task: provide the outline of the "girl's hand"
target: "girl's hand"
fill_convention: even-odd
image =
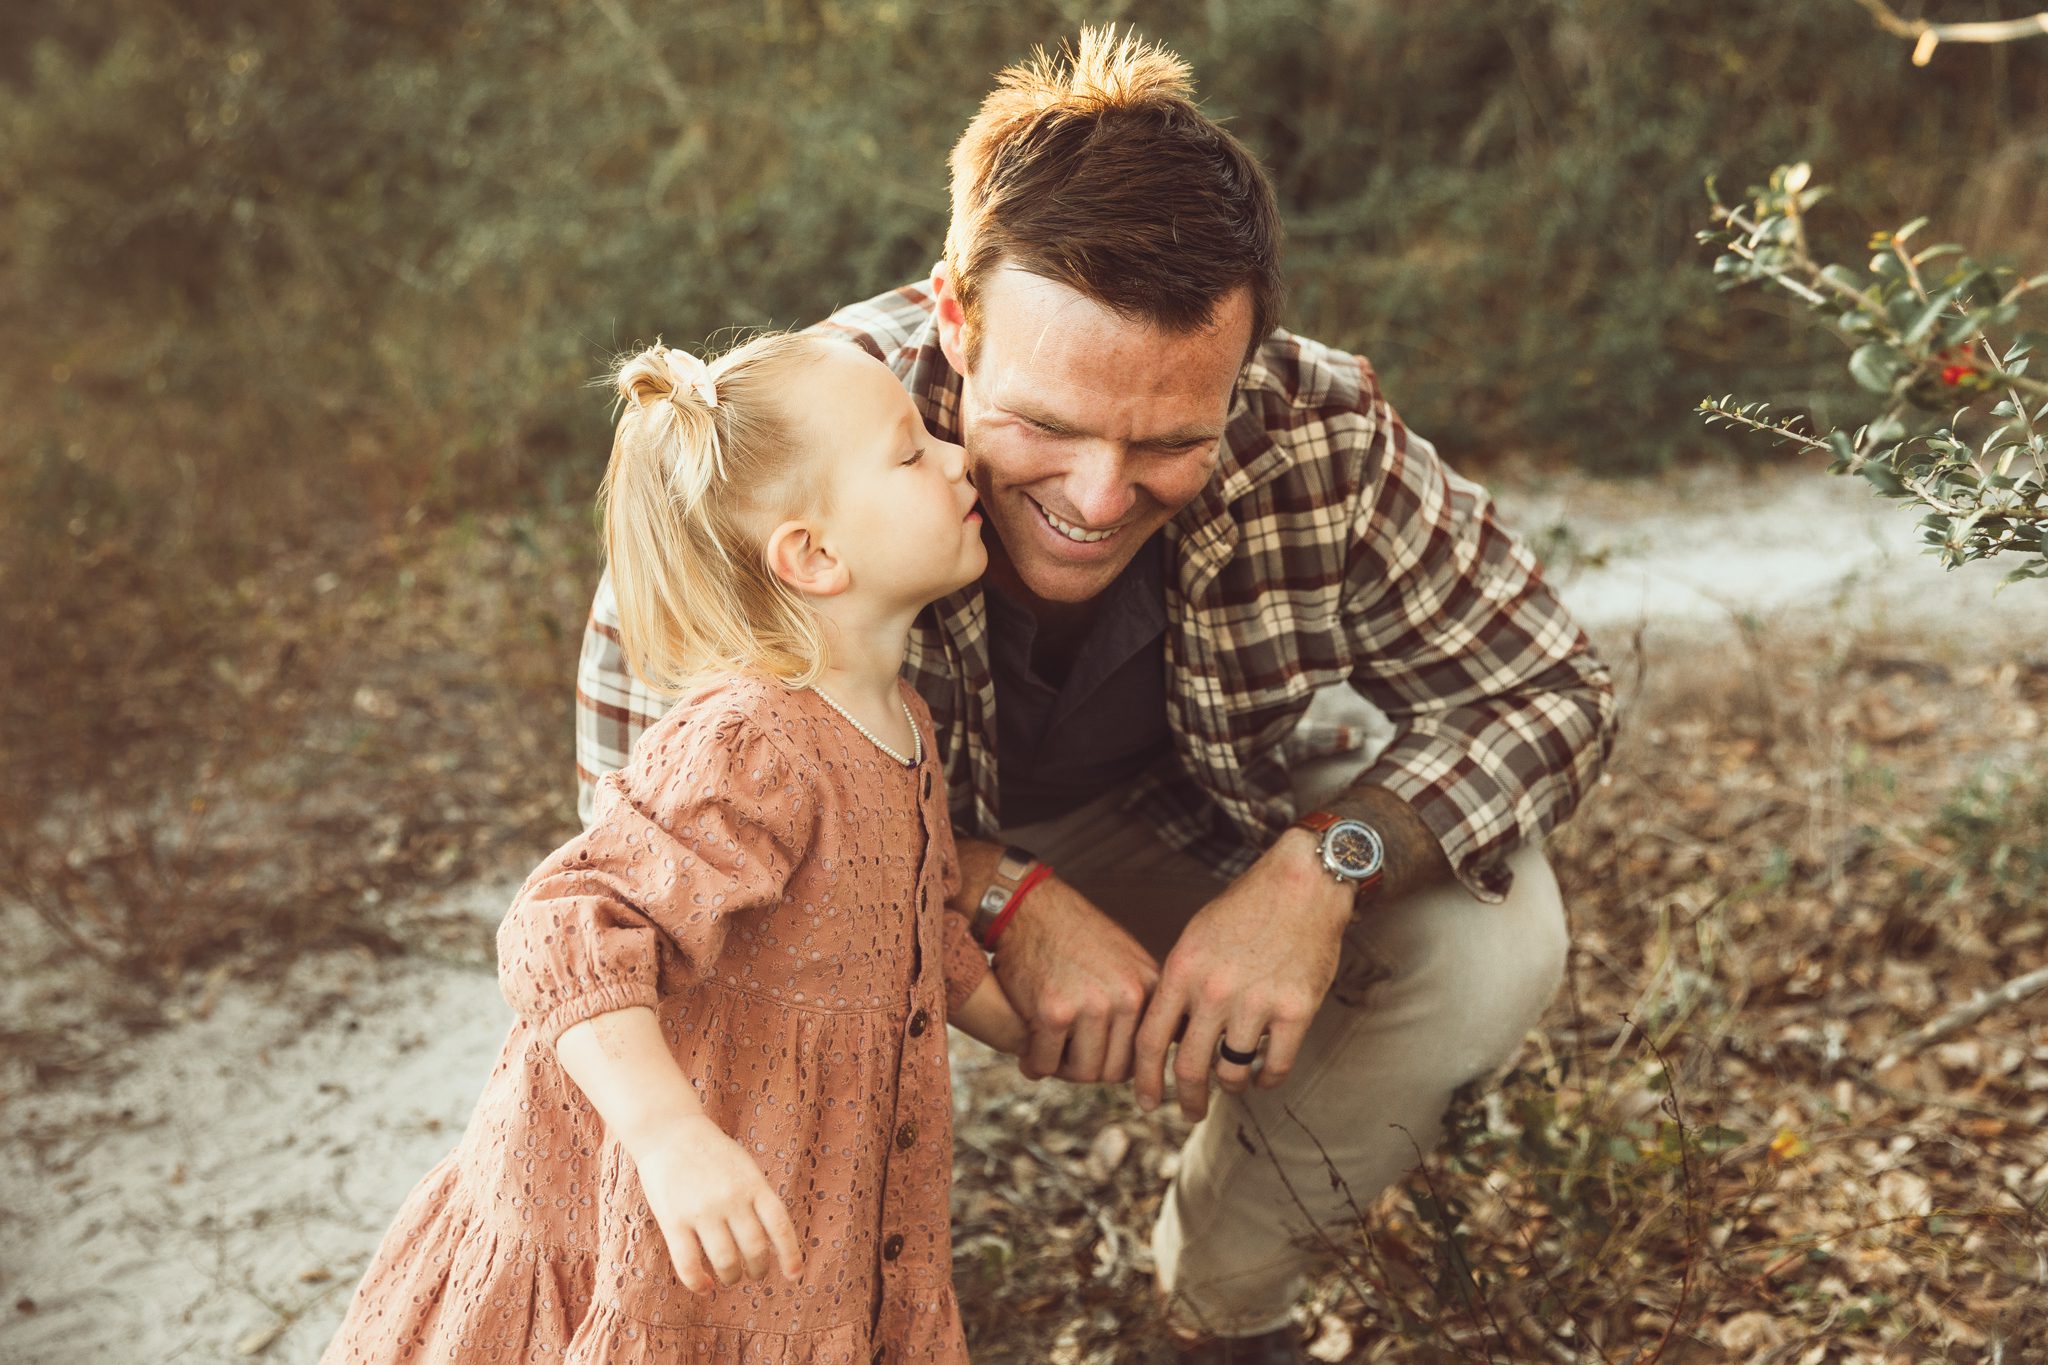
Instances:
[[[711,1120],[700,1114],[679,1122],[636,1150],[630,1149],[650,1207],[666,1241],[679,1278],[694,1293],[708,1293],[715,1285],[731,1286],[743,1279],[763,1279],[778,1265],[784,1277],[794,1279],[804,1264],[799,1239],[788,1211],[753,1159]]]
[[[1029,1039],[1029,1028],[999,984],[991,970],[950,1019],[951,1024],[970,1036],[1001,1052],[1014,1056],[1022,1053]]]

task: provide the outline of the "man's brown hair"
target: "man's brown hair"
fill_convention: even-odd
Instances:
[[[978,289],[1004,263],[1071,287],[1122,315],[1181,333],[1210,326],[1219,302],[1242,284],[1251,290],[1254,350],[1277,323],[1281,291],[1278,212],[1270,181],[1247,149],[1195,105],[1190,67],[1171,51],[1110,28],[1083,28],[1076,45],[1051,56],[1043,48],[1005,70],[951,154],[952,216],[945,253],[974,347]]]

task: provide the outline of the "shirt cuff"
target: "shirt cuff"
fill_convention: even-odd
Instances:
[[[1514,812],[1518,791],[1493,769],[1495,761],[1485,749],[1463,745],[1453,736],[1411,730],[1400,734],[1358,779],[1358,785],[1380,787],[1407,802],[1438,841],[1457,879],[1480,901],[1503,903],[1514,883],[1507,859],[1525,839]]]
[[[564,1032],[578,1024],[600,1015],[636,1006],[657,1007],[659,996],[652,980],[623,978],[592,985],[587,991],[559,1001],[533,1020],[535,1033],[553,1046]]]

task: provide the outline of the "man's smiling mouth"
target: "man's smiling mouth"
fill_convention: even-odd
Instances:
[[[1042,504],[1026,495],[1048,525],[1064,537],[1074,542],[1088,544],[1097,543],[1111,538],[1121,530],[1121,526],[1100,530],[1088,530],[1061,519]]]

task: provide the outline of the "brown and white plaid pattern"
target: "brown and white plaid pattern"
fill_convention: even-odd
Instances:
[[[1487,491],[1447,470],[1430,443],[1410,433],[1384,398],[1368,361],[1276,330],[1241,373],[1214,478],[1166,527],[1168,717],[1178,761],[1172,774],[1144,779],[1133,801],[1166,841],[1232,876],[1244,870],[1295,817],[1287,774],[1297,728],[1317,689],[1347,681],[1395,722],[1396,735],[1363,776],[1412,803],[1474,894],[1498,901],[1509,883],[1505,855],[1568,817],[1597,775],[1613,739],[1612,680],[1547,585],[1528,549],[1497,523]],[[905,672],[932,709],[957,827],[986,838],[998,831],[994,696],[984,603],[977,585],[931,605],[917,618]],[[930,293],[915,285],[842,309],[813,330],[847,337],[892,366],[935,435],[957,442],[960,382],[937,345]],[[608,579],[595,598],[578,673],[578,768],[586,820],[592,782],[624,762],[634,740],[667,706],[625,668]]]

